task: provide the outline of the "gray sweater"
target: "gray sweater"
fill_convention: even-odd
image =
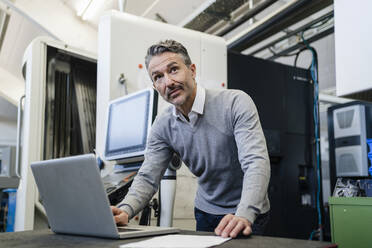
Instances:
[[[157,190],[161,177],[167,168],[174,151],[178,153],[182,160],[194,175],[198,177],[198,187],[194,206],[205,212],[219,215],[231,213],[247,218],[252,224],[258,215],[267,212],[270,208],[267,192],[270,175],[270,165],[265,140],[260,123],[257,110],[251,98],[244,92],[237,90],[213,90],[207,89],[204,108],[204,114],[199,116],[194,127],[182,121],[173,114],[171,107],[158,116],[152,127],[148,142],[144,161],[126,197],[118,206],[127,212],[131,218],[144,208]]]

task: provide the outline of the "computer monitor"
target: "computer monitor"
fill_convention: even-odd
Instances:
[[[134,162],[143,160],[147,140],[152,123],[155,118],[157,111],[157,92],[153,89],[145,89],[132,94],[127,95],[114,100],[109,103],[107,122],[107,127],[104,156],[107,161],[115,160],[119,163]]]

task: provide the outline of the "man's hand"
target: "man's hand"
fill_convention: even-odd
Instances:
[[[128,224],[128,214],[126,212],[119,208],[112,206],[111,207],[111,208],[116,224],[122,226]]]
[[[216,234],[225,238],[229,237],[234,238],[242,231],[243,231],[243,235],[250,235],[252,232],[251,226],[252,224],[246,219],[242,217],[237,216],[230,214],[224,216],[215,230]]]

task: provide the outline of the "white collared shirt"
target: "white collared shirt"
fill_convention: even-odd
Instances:
[[[196,122],[198,118],[198,115],[202,115],[204,111],[205,97],[205,89],[197,84],[196,94],[192,108],[188,115],[188,117],[190,121],[187,121],[187,120],[181,112],[174,106],[173,107],[173,115],[185,122],[190,124],[192,127],[195,126]]]

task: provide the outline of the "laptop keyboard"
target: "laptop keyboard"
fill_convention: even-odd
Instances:
[[[122,227],[118,227],[117,230],[118,228],[118,232],[127,232],[140,231],[141,229],[128,228]]]

